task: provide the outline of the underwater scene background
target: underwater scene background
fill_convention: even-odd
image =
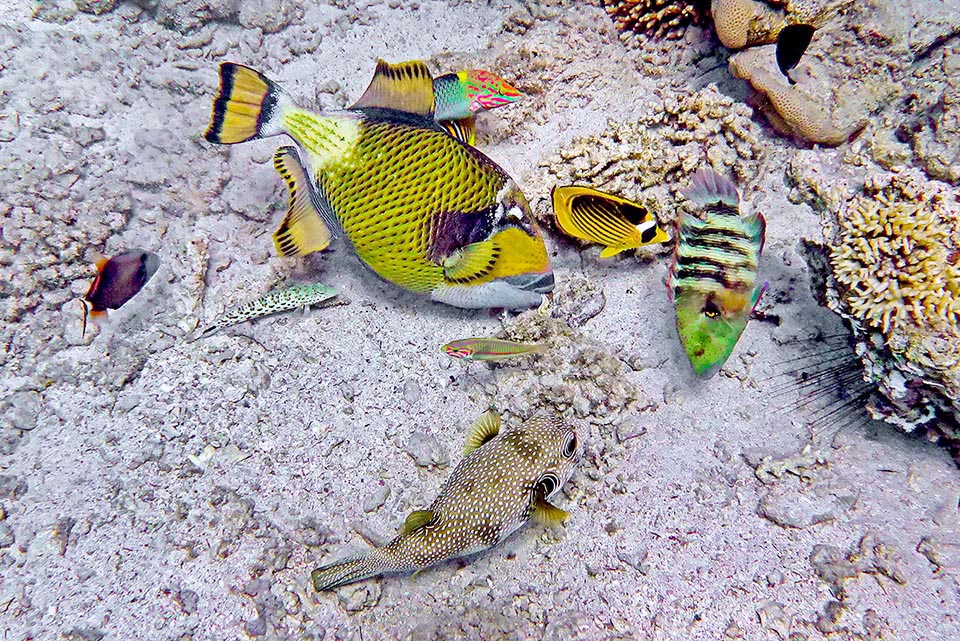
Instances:
[[[0,2],[0,313],[0,627],[6,639],[960,639],[960,94],[960,3],[950,0],[761,2],[563,1],[52,0]],[[391,63],[422,59],[432,76],[487,69],[522,95],[477,115],[474,146],[517,184],[493,190],[508,239],[542,235],[555,284],[540,310],[464,309],[431,301],[380,278],[349,232],[307,256],[281,257],[271,235],[287,214],[290,188],[324,190],[300,206],[323,215],[332,188],[315,182],[355,130],[335,127],[337,144],[294,162],[279,176],[273,159],[285,136],[220,147],[206,140],[222,61],[263,72],[305,110],[332,114],[360,101],[381,58]],[[735,182],[741,215],[766,219],[756,283],[767,285],[731,354],[712,378],[696,376],[677,330],[680,307],[669,290],[680,222],[698,214],[686,191],[702,169]],[[502,440],[560,453],[537,469],[519,531],[490,548],[410,574],[388,575],[317,593],[310,572],[440,521],[426,508],[456,488],[461,462],[493,449],[490,409],[500,416]],[[672,240],[615,252],[566,235],[557,223],[550,192],[572,184],[628,199],[653,217]],[[484,336],[537,346],[515,357],[454,354],[449,343]],[[436,262],[450,281],[462,285],[476,255],[452,251]],[[533,442],[516,436],[539,415],[557,416],[563,430]],[[520,477],[518,458],[479,466],[483,479]],[[785,26],[812,26],[810,43],[783,54]],[[548,286],[541,264],[509,282],[538,294]],[[110,272],[105,257],[124,258],[131,272]],[[411,181],[397,207],[417,194]],[[376,112],[383,122],[413,118]],[[516,344],[480,342],[482,351]],[[490,505],[511,503],[493,490]]]

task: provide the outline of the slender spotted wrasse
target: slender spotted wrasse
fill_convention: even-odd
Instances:
[[[312,305],[324,303],[337,295],[336,290],[326,285],[315,283],[274,290],[252,301],[229,309],[222,313],[211,323],[202,329],[196,338],[206,338],[215,334],[226,327],[278,313],[299,308],[307,308]]]

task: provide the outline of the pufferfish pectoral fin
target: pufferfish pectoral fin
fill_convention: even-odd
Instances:
[[[326,249],[330,244],[331,232],[323,220],[318,207],[319,200],[294,147],[286,146],[278,149],[274,157],[274,167],[287,184],[290,202],[287,214],[273,235],[275,247],[279,255],[290,257],[301,256]]]
[[[386,108],[433,117],[435,100],[432,75],[423,61],[413,61],[391,64],[381,59],[377,63],[374,76],[364,93],[352,108]]]
[[[471,428],[468,433],[463,452],[465,456],[478,449],[487,442],[499,434],[501,423],[500,415],[496,411],[492,410],[482,415]]]
[[[476,141],[476,134],[475,117],[471,116],[466,118],[441,121],[438,123],[452,136],[462,143],[473,146]]]
[[[436,518],[436,513],[430,510],[418,510],[410,513],[400,529],[399,535],[407,535],[427,525]]]
[[[452,252],[442,263],[444,274],[449,281],[464,283],[482,277],[492,270],[500,254],[499,246],[491,240],[486,240],[467,245]]]
[[[562,524],[570,516],[568,512],[551,504],[539,492],[533,504],[532,518],[537,522],[548,527],[555,527]]]

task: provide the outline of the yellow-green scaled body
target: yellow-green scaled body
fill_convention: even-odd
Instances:
[[[405,63],[393,66],[381,61],[371,85],[351,110],[322,114],[301,109],[275,84],[251,69],[230,63],[221,65],[221,87],[206,138],[212,142],[231,143],[288,133],[299,149],[279,153],[275,163],[291,189],[291,209],[274,238],[284,255],[297,255],[325,247],[331,233],[346,236],[361,260],[383,278],[409,290],[455,306],[473,308],[491,307],[522,308],[536,306],[553,287],[553,277],[543,240],[524,197],[512,179],[481,152],[449,135],[433,118],[434,100],[432,78],[423,63]]]
[[[490,548],[502,541],[532,518],[550,524],[563,521],[567,513],[547,502],[569,478],[583,451],[575,430],[556,418],[539,415],[515,427],[499,430],[500,421],[496,414],[488,413],[471,430],[465,449],[466,455],[429,508],[413,512],[407,519],[398,536],[388,544],[363,556],[319,568],[311,574],[315,589],[321,591],[380,574],[418,570],[452,558],[464,556]]]

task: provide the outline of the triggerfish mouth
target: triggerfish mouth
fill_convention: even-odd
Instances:
[[[205,138],[214,143],[232,144],[286,133],[297,145],[278,150],[274,163],[290,189],[290,210],[274,236],[276,247],[285,256],[302,255],[325,248],[332,237],[346,237],[363,263],[387,281],[446,304],[464,308],[526,308],[538,305],[555,284],[544,241],[523,194],[507,173],[473,146],[449,133],[434,117],[435,101],[433,79],[424,62],[408,62],[392,65],[380,60],[372,82],[358,102],[347,110],[319,113],[300,108],[278,85],[252,69],[229,62],[220,66],[220,89]]]

